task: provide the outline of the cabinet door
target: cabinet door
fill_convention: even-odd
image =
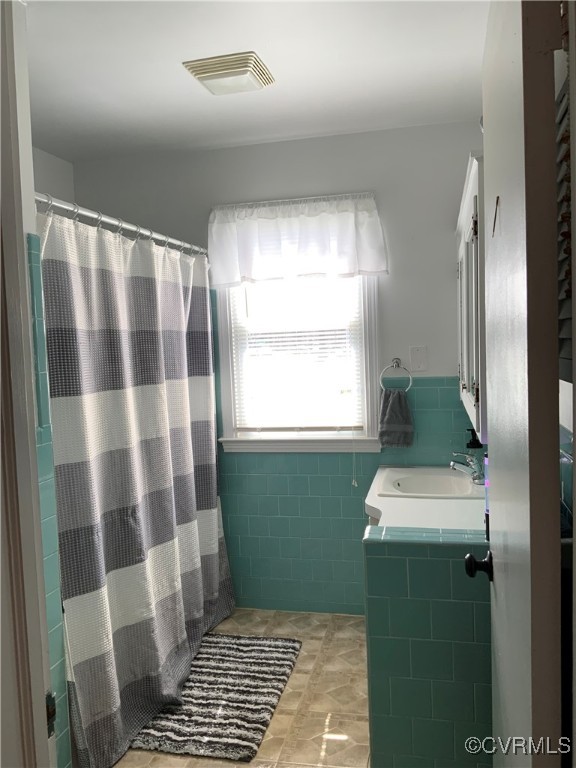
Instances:
[[[472,424],[482,439],[485,439],[486,410],[484,380],[484,293],[483,250],[479,224],[482,211],[481,197],[482,187],[482,173],[481,158],[471,157],[469,164],[458,224],[459,250],[458,283],[459,297],[459,370],[461,399]]]

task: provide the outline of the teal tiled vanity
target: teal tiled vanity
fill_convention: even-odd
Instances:
[[[490,593],[488,580],[481,575],[473,579],[466,577],[463,558],[469,552],[480,560],[486,555],[487,546],[483,533],[476,531],[368,526],[363,541],[365,566],[371,768],[460,768],[490,765],[490,757],[468,755],[463,744],[470,735],[482,738],[491,735]]]

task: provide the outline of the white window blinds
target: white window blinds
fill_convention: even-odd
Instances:
[[[244,285],[230,289],[230,325],[235,433],[303,431],[310,432],[342,431],[361,433],[365,425],[364,361],[362,318],[362,278],[311,277],[280,280]]]

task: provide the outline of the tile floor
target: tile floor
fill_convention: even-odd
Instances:
[[[364,618],[356,616],[236,609],[233,615],[218,626],[215,631],[227,634],[277,636],[301,639],[303,643],[295,668],[289,680],[255,759],[249,763],[237,763],[213,759],[170,755],[152,751],[130,750],[117,764],[115,768],[262,768],[368,768],[368,740],[367,680]]]

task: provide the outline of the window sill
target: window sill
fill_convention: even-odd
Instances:
[[[378,439],[362,437],[357,438],[345,437],[313,437],[305,438],[300,435],[292,437],[273,438],[265,436],[256,436],[248,438],[218,438],[225,452],[243,452],[312,453],[338,453],[342,452],[367,453],[379,453],[381,449]]]

